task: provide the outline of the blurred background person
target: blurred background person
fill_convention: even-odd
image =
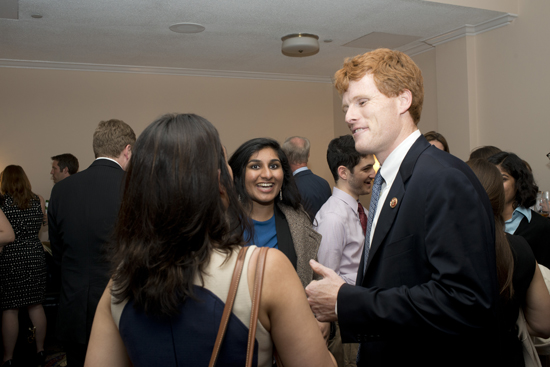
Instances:
[[[316,258],[322,236],[314,231],[309,217],[301,205],[299,192],[296,186],[288,160],[279,143],[272,139],[256,138],[243,143],[233,154],[229,160],[234,176],[235,186],[241,202],[254,225],[254,237],[251,244],[261,247],[266,246],[279,249],[288,257],[296,270],[304,288],[313,280],[314,273],[309,264],[309,260]]]
[[[140,135],[135,145],[125,181],[125,189],[114,237],[113,277],[98,306],[86,360],[86,366],[206,366],[211,356],[238,252],[243,244],[243,233],[247,227],[246,216],[233,189],[231,171],[216,129],[205,118],[190,114],[164,115],[147,127]],[[288,259],[278,251],[270,249],[267,255],[256,335],[257,347],[253,349],[258,366],[272,366],[272,343],[285,366],[333,366],[332,360],[307,302],[302,286]],[[247,252],[232,313],[218,358],[218,365],[245,365],[252,295],[258,251],[253,246]]]
[[[36,340],[37,364],[44,366],[45,361],[44,344],[46,332],[46,318],[42,305],[45,298],[46,276],[46,261],[43,247],[38,237],[39,230],[45,221],[45,203],[42,197],[32,192],[30,183],[22,167],[14,165],[8,165],[0,175],[0,207],[13,228],[16,235],[13,242],[5,246],[0,257],[0,276],[3,292],[0,299],[2,310],[2,332],[4,352],[3,361],[3,366],[14,366],[13,354],[19,331],[18,313],[20,308],[27,308],[31,321],[36,330],[35,336]]]
[[[446,151],[444,152],[450,153],[449,147],[447,142],[445,138],[442,134],[439,133],[434,131],[431,131],[426,133],[425,132],[424,136],[429,143],[434,146],[441,150]]]
[[[300,193],[302,205],[310,217],[312,222],[321,207],[328,199],[331,195],[331,191],[330,186],[326,180],[314,174],[307,166],[308,161],[310,154],[310,143],[308,139],[304,137],[295,136],[287,138],[281,147],[288,159],[294,178],[297,187]]]
[[[469,160],[477,159],[479,158],[483,159],[487,159],[492,156],[496,154],[501,152],[501,149],[497,147],[493,146],[481,146],[472,150],[469,157]]]
[[[15,235],[11,226],[8,220],[5,216],[1,209],[0,211],[0,251],[1,253],[3,247],[7,244],[13,242],[15,238]],[[0,283],[1,285],[1,281],[0,279]]]
[[[51,157],[52,161],[52,168],[50,173],[55,184],[67,177],[77,173],[79,168],[79,163],[77,158],[73,155],[69,153],[65,153]]]
[[[550,333],[550,296],[532,250],[525,239],[520,236],[511,235],[504,232],[504,220],[502,214],[505,207],[505,196],[501,173],[495,166],[484,159],[475,159],[467,162],[481,182],[489,197],[495,218],[495,244],[498,276],[500,287],[501,310],[500,327],[502,334],[502,349],[498,356],[498,366],[525,366],[524,362],[522,342],[519,338],[516,326],[520,308],[524,311],[526,321],[533,336],[548,337]]]
[[[530,246],[538,263],[550,268],[550,247],[549,243],[550,235],[550,220],[540,215],[529,208],[535,204],[537,196],[538,188],[531,172],[516,154],[507,152],[500,152],[488,158],[489,162],[497,166],[502,176],[505,195],[505,207],[503,212],[503,216],[505,221],[505,231],[510,234],[520,235],[526,239]]]
[[[105,246],[110,240],[117,217],[122,195],[122,183],[136,137],[132,128],[122,120],[112,119],[99,123],[93,134],[92,147],[96,158],[88,168],[68,179],[61,181],[53,186],[48,209],[48,230],[54,262],[60,269],[61,286],[59,306],[55,329],[56,338],[62,342],[69,367],[83,367],[96,308],[110,278],[109,263],[105,253]]]

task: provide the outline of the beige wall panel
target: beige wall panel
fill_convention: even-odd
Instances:
[[[413,61],[418,65],[422,72],[424,84],[424,100],[422,112],[418,127],[423,134],[429,131],[438,131],[437,108],[437,85],[436,62],[436,53],[435,49],[412,57]]]
[[[101,119],[118,118],[130,124],[138,134],[157,117],[168,112],[192,112],[207,118],[218,128],[222,140],[231,154],[242,142],[255,137],[271,137],[281,142],[287,137],[293,135],[307,136],[312,144],[310,166],[317,174],[329,180],[331,176],[325,160],[326,147],[334,135],[332,86],[327,83],[314,83],[239,79],[114,73],[0,68],[0,170],[9,164],[20,164],[29,176],[34,191],[48,198],[52,187],[49,173],[52,155],[68,152],[75,154],[80,162],[81,169],[87,168],[93,160],[92,141],[93,131]]]
[[[548,44],[550,37],[550,28],[547,23],[550,12],[550,2],[545,0],[521,0],[519,4],[519,16],[512,24],[477,36],[477,51],[479,115],[480,122],[479,131],[480,145],[494,145],[504,150],[514,152],[531,164],[538,186],[545,191],[550,191],[550,161],[545,156],[550,150],[550,120],[548,116],[550,75],[549,69],[550,51]]]
[[[437,96],[438,129],[447,139],[451,153],[463,160],[467,159],[470,149],[470,122],[468,78],[467,55],[467,39],[465,37],[439,45],[436,49]]]

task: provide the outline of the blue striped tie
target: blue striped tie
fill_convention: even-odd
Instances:
[[[370,249],[370,237],[372,225],[375,216],[380,193],[382,184],[384,180],[380,173],[380,168],[375,176],[369,209],[369,211],[364,248],[365,255],[364,258],[364,265],[363,274],[365,273]]]

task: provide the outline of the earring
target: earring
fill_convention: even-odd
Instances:
[[[281,202],[283,199],[283,197],[282,190],[281,188],[279,196]]]

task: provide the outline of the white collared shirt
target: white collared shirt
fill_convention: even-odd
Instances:
[[[118,162],[115,160],[111,158],[105,157],[99,157],[94,160],[97,160],[102,159],[109,160],[116,163],[118,165],[122,168],[122,167],[119,162]]]
[[[380,168],[380,173],[384,180],[383,184],[382,184],[378,203],[374,217],[370,235],[369,244],[372,244],[372,240],[376,229],[377,222],[381,212],[383,205],[392,186],[401,165],[405,157],[414,143],[422,133],[417,129],[412,133],[392,151]]]
[[[296,169],[293,173],[293,175],[295,175],[303,171],[309,170],[308,169],[308,167],[306,166],[304,167],[303,167]]]

